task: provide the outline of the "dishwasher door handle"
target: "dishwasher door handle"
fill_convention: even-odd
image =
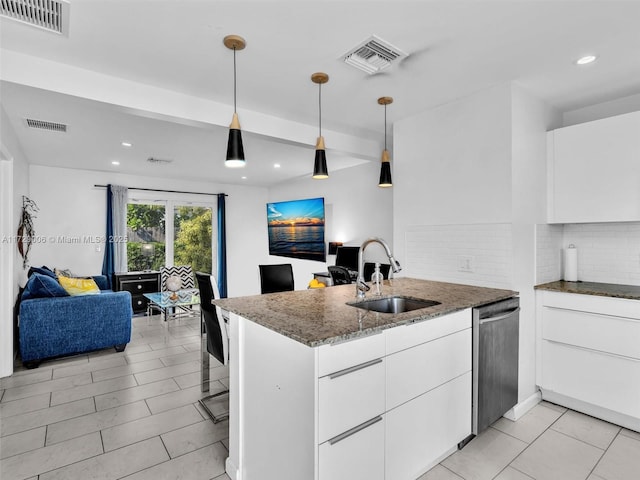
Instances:
[[[479,324],[481,325],[487,323],[498,321],[507,318],[520,311],[520,307],[518,307],[512,310],[511,310],[504,314],[479,320]]]

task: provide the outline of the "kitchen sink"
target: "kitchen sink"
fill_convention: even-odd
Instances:
[[[347,303],[347,305],[362,309],[384,313],[401,313],[438,305],[442,302],[420,299],[402,296],[393,296],[389,297],[371,299],[358,302]]]

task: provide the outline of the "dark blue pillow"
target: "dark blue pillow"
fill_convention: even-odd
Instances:
[[[22,294],[22,300],[25,300],[33,298],[54,297],[59,297],[68,296],[68,294],[64,288],[59,284],[57,280],[44,274],[37,273],[33,273],[29,279]]]
[[[46,266],[42,266],[44,267],[30,267],[29,271],[28,272],[28,277],[30,277],[35,273],[46,275],[54,279],[57,279],[56,274]]]

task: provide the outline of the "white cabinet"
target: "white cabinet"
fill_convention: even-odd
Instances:
[[[471,402],[472,388],[471,371],[468,372],[388,412],[386,416],[386,453],[385,478],[395,480],[415,480],[448,455],[457,444],[471,433]]]
[[[471,311],[467,309],[435,319],[386,331],[387,338],[386,377],[386,393],[385,478],[397,480],[412,480],[417,478],[453,451],[458,443],[471,434],[472,355]]]
[[[634,221],[640,220],[640,130],[640,112],[631,113],[557,129],[548,133],[548,223],[564,223]]]
[[[338,371],[319,379],[318,391],[319,425],[319,442],[323,442],[371,419],[385,412],[385,367],[383,358],[379,358]]]
[[[544,291],[538,290],[537,296],[538,364],[537,382],[541,389],[543,398],[602,419],[640,431],[640,302],[632,300]]]
[[[385,461],[384,449],[385,433],[384,418],[381,414],[343,433],[342,435],[323,443],[319,447],[319,480],[385,480]]]
[[[234,362],[230,363],[230,453],[226,468],[233,480],[278,480],[283,477],[316,480],[413,480],[451,452],[471,431],[471,309],[461,311],[408,325],[390,328],[379,333],[336,344],[311,348],[232,313],[231,345]]]

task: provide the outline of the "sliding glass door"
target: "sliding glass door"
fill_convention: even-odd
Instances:
[[[127,208],[127,263],[128,271],[158,270],[166,263],[165,254],[166,234],[165,207],[164,203],[149,204],[145,203],[128,203]]]
[[[212,207],[185,205],[175,205],[173,211],[174,234],[173,239],[173,265],[191,265],[194,272],[198,271],[211,274],[213,254],[212,248],[213,228],[212,215],[213,211]]]
[[[213,260],[216,256],[216,224],[213,220],[214,205],[209,204],[167,200],[130,200],[128,207],[127,224],[128,241],[127,245],[128,271],[158,270],[163,266],[190,265],[194,272],[198,271],[209,273],[213,272]]]

